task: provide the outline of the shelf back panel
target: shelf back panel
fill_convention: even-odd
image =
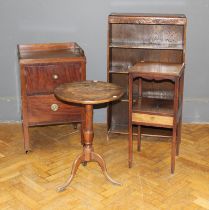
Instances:
[[[125,68],[132,66],[139,62],[152,62],[171,63],[183,63],[183,51],[177,50],[153,50],[139,49],[115,48],[111,48],[110,51],[110,69],[112,65],[113,66],[118,66]]]
[[[111,24],[110,42],[114,43],[114,42],[130,44],[138,43],[142,44],[167,45],[183,45],[184,39],[183,34],[184,27],[181,25],[149,25],[129,24]]]

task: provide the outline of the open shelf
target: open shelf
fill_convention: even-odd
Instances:
[[[157,49],[164,50],[162,49],[169,50],[183,50],[183,45],[181,44],[170,44],[164,43],[166,44],[160,43],[162,44],[149,43],[145,43],[129,42],[119,42],[113,41],[115,42],[110,43],[110,47],[113,48],[130,48],[147,49]]]
[[[141,98],[135,103],[134,102],[133,108],[133,112],[140,113],[154,114],[159,115],[173,116],[173,100],[162,99],[154,98],[143,98],[145,97]]]
[[[128,69],[131,67],[127,65],[119,65],[117,66],[111,66],[110,71],[109,69],[109,73],[117,73],[124,74],[128,74]]]

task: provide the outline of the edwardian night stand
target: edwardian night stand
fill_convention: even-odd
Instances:
[[[181,138],[182,109],[183,95],[183,88],[184,74],[185,64],[157,63],[151,63],[141,62],[129,69],[129,167],[133,166],[132,165],[133,153],[133,140],[132,136],[133,132],[133,128],[132,125],[138,125],[138,149],[140,152],[141,138],[141,126],[150,126],[162,128],[168,128],[172,129],[171,154],[171,173],[174,173],[175,167],[175,156],[179,154],[179,149]],[[143,95],[143,86],[142,84],[144,80],[149,81],[153,81],[157,83],[161,83],[165,81],[169,81],[174,87],[171,93],[173,95],[169,98],[161,97],[147,97]],[[139,91],[137,95],[133,94],[133,81],[138,81],[139,87],[138,86]]]

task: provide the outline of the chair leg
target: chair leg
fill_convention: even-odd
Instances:
[[[171,147],[171,173],[173,174],[175,170],[175,163],[176,149],[176,140],[177,134],[176,136],[177,132],[177,128],[176,124],[173,128],[172,142]]]
[[[140,151],[141,151],[141,126],[138,126],[138,130],[137,141],[137,150]]]
[[[133,154],[133,128],[132,124],[130,125],[129,126],[129,168],[133,167],[132,166]]]

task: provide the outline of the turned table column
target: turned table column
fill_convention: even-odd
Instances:
[[[84,136],[83,148],[84,156],[84,161],[87,162],[91,160],[91,156],[93,151],[93,139],[94,135],[93,128],[93,105],[85,105],[85,118],[83,134]]]

